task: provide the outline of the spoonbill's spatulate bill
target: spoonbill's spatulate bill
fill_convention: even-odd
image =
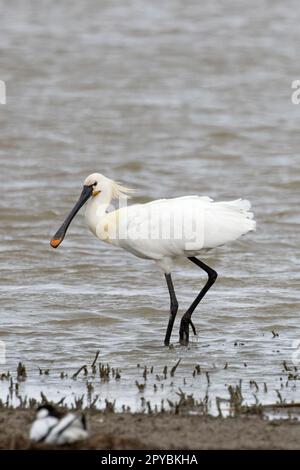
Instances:
[[[207,282],[181,319],[179,338],[181,344],[188,345],[189,337],[189,326],[195,331],[191,318],[194,311],[201,300],[216,280],[218,273],[196,257],[205,251],[235,240],[241,236],[255,229],[256,224],[250,211],[251,205],[249,201],[240,199],[226,202],[215,202],[208,197],[192,196],[158,200],[147,203],[128,206],[123,203],[121,208],[109,212],[109,207],[112,200],[118,198],[122,201],[126,201],[126,196],[133,191],[98,173],[94,173],[86,178],[82,192],[76,204],[50,242],[53,248],[57,248],[63,240],[67,230],[72,220],[81,207],[87,202],[86,211],[86,221],[92,233],[104,242],[123,248],[138,257],[155,261],[164,272],[170,296],[170,315],[165,337],[165,345],[169,345],[174,322],[178,309],[178,305],[171,275],[171,270],[174,259],[182,257],[187,258],[206,272],[208,276]]]

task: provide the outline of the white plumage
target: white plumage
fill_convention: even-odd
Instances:
[[[59,421],[59,419],[55,416],[50,415],[48,409],[42,408],[37,411],[36,417],[34,421],[31,426],[29,436],[32,441],[38,442],[42,441],[47,436],[49,431],[56,426]]]
[[[168,328],[172,330],[177,302],[170,274],[173,263],[176,258],[183,257],[188,258],[208,273],[209,281],[185,315],[185,321],[181,325],[181,334],[185,324],[185,335],[188,339],[187,324],[192,324],[190,317],[195,308],[217,277],[217,273],[202,262],[194,259],[204,251],[217,247],[233,241],[257,227],[250,209],[251,205],[249,201],[240,199],[229,201],[215,202],[207,196],[187,196],[169,199],[161,199],[144,204],[126,205],[115,210],[110,207],[112,199],[117,198],[122,201],[124,197],[133,191],[98,173],[94,173],[85,179],[83,191],[79,200],[61,227],[50,242],[55,249],[61,242],[71,221],[82,205],[87,201],[86,212],[86,221],[93,234],[103,241],[121,248],[141,258],[154,260],[163,270],[167,280],[171,301],[171,312],[172,320]],[[164,343],[168,345],[169,332]]]
[[[84,416],[73,413],[68,413],[62,416],[58,414],[56,410],[50,405],[43,405],[38,411],[35,419],[31,426],[29,436],[31,441],[38,442],[42,442],[48,444],[57,444],[59,445],[72,443],[81,440],[86,439],[88,435],[86,428]]]
[[[250,231],[255,229],[255,223],[252,212],[248,212],[251,206],[249,201],[240,199],[226,202],[215,202],[208,197],[192,196],[158,200],[144,204],[137,204],[106,213],[110,200],[104,201],[100,195],[88,201],[86,212],[86,220],[91,231],[100,239],[113,245],[118,246],[139,257],[157,261],[160,266],[166,267],[165,272],[170,272],[173,260],[178,257],[187,257],[199,255],[201,251],[223,245],[236,239]]]

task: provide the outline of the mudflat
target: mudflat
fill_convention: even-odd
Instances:
[[[300,449],[300,423],[293,419],[269,421],[259,416],[243,416],[223,418],[219,417],[188,415],[176,415],[167,413],[147,414],[117,413],[104,413],[100,411],[88,411],[87,416],[90,435],[89,439],[69,446],[50,446],[43,444],[34,444],[29,441],[28,436],[30,425],[34,417],[34,410],[25,409],[4,408],[0,409],[0,449],[45,449],[49,448],[74,449],[107,449],[111,450],[120,449],[182,449]]]

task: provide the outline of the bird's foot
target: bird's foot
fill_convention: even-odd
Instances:
[[[190,324],[192,328],[193,332],[193,333],[196,337],[197,334],[196,329],[191,319],[190,320]]]
[[[182,346],[187,346],[189,342],[189,321],[183,318],[180,325],[179,337],[179,341]]]
[[[185,316],[185,314],[182,318],[180,326],[179,337],[179,341],[181,345],[186,346],[188,345],[189,341],[189,326],[191,326],[194,334],[195,335],[197,334],[196,331],[195,327],[190,317],[191,316]]]

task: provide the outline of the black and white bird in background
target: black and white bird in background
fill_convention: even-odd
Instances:
[[[73,443],[80,440],[86,439],[88,435],[85,416],[84,414],[69,413],[63,414],[57,410],[50,404],[46,404],[39,407],[36,414],[36,417],[31,427],[29,436],[31,441],[40,443],[55,444],[61,445]]]

